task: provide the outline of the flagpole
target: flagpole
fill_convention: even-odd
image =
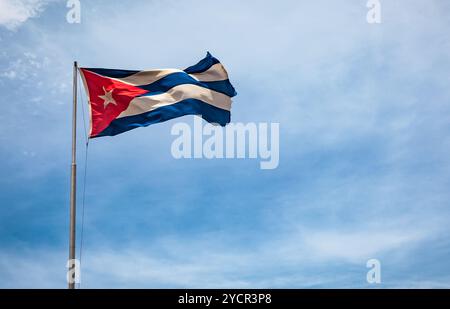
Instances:
[[[75,289],[75,271],[80,271],[75,269],[76,265],[75,260],[76,222],[76,139],[77,117],[77,74],[78,66],[75,60],[73,68],[73,100],[72,123],[72,155],[70,189],[70,226],[69,249],[69,274],[70,276],[68,286],[69,289]]]

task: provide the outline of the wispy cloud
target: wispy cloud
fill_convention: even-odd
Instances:
[[[0,0],[0,24],[10,30],[14,30],[29,19],[33,17],[38,15],[44,8],[48,1],[49,0]]]
[[[404,253],[414,254],[414,246],[430,237],[418,237],[405,230],[393,235],[392,231],[376,231],[372,233],[329,231],[320,231],[305,233],[288,233],[283,236],[268,237],[264,242],[250,243],[245,247],[229,234],[215,233],[194,237],[164,237],[149,242],[148,246],[142,246],[141,242],[119,246],[116,250],[109,246],[89,247],[84,249],[82,264],[82,287],[87,288],[221,288],[249,288],[354,287],[361,287],[365,285],[365,263],[370,256],[390,258],[390,265],[401,265],[402,259],[395,260],[395,252],[400,247],[411,247]],[[0,287],[4,288],[13,287],[46,287],[61,288],[65,287],[64,251],[47,248],[5,251],[0,254],[0,272],[2,276]],[[420,286],[439,286],[443,283],[430,282],[416,283]],[[388,282],[383,286],[397,286],[397,282]]]

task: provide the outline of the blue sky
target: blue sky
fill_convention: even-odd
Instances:
[[[280,166],[274,170],[260,170],[256,160],[174,160],[170,153],[172,124],[181,120],[192,124],[192,116],[128,132],[113,138],[97,138],[90,143],[84,229],[82,287],[196,288],[247,287],[276,288],[334,287],[450,287],[450,103],[450,42],[448,34],[450,4],[445,1],[382,1],[382,24],[366,23],[366,1],[212,1],[82,1],[81,24],[66,23],[66,1],[36,0],[0,0],[0,163],[0,287],[66,288],[65,267],[68,251],[69,178],[72,62],[77,59],[81,66],[132,69],[188,67],[202,58],[208,50],[224,64],[239,95],[234,98],[232,117],[233,122],[280,122]],[[373,286],[366,283],[366,261],[373,258],[381,261],[382,284]],[[83,164],[83,120],[79,117],[79,160],[80,188]]]

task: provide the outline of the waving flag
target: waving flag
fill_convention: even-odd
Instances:
[[[90,138],[105,136],[113,136],[138,127],[142,127],[161,122],[186,115],[201,115],[206,121],[224,126],[230,122],[231,98],[235,96],[236,92],[229,80],[227,72],[220,62],[208,52],[206,57],[197,64],[184,70],[172,69],[163,69],[139,71],[92,68],[80,68],[81,75],[87,92],[90,109]]]

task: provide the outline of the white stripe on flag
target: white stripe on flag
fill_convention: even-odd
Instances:
[[[122,118],[124,117],[142,114],[163,106],[171,105],[186,99],[197,99],[216,107],[229,111],[231,110],[231,98],[224,94],[195,85],[189,84],[184,84],[172,88],[168,91],[164,93],[156,95],[137,97],[132,100],[128,108],[120,114],[117,118]]]
[[[208,70],[201,73],[190,74],[190,76],[194,77],[200,81],[206,82],[215,81],[219,81],[228,79],[228,75],[227,72],[221,63],[217,63],[210,67]]]
[[[142,71],[124,78],[113,78],[128,84],[137,86],[150,84],[160,79],[173,73],[182,72],[184,72],[182,70],[174,69],[158,69],[154,70]]]
[[[147,85],[155,82],[171,74],[181,72],[187,74],[184,71],[176,69],[158,69],[154,70],[142,71],[124,78],[112,78],[131,85],[138,86]],[[209,82],[212,81],[219,81],[228,79],[228,75],[224,67],[219,63],[217,63],[204,72],[200,73],[193,74],[189,74],[190,76],[199,81]]]

